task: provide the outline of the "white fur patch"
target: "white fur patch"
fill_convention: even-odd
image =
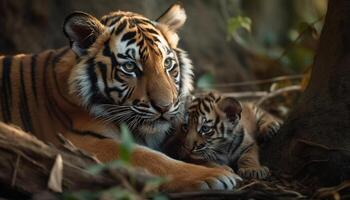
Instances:
[[[194,77],[193,70],[192,61],[189,59],[187,54],[184,50],[178,49],[176,49],[177,54],[180,62],[181,62],[180,68],[181,72],[181,84],[182,86],[181,95],[186,96],[190,95],[193,89],[193,75]]]

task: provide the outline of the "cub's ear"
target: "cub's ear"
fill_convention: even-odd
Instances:
[[[156,21],[158,26],[162,31],[165,36],[172,47],[175,48],[177,45],[179,39],[176,33],[180,27],[182,27],[185,22],[187,17],[184,9],[181,3],[179,2],[174,4],[163,13]]]
[[[218,102],[218,106],[220,110],[224,112],[230,121],[235,121],[237,117],[241,118],[242,107],[239,101],[232,97],[224,97]]]
[[[69,40],[73,51],[80,55],[84,54],[89,47],[94,43],[99,35],[102,34],[105,28],[99,21],[99,20],[92,16],[86,13],[80,12],[75,12],[66,17],[64,23],[64,27],[63,29],[64,33]]]

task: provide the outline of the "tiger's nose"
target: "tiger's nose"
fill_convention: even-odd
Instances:
[[[171,106],[171,103],[167,105],[162,105],[156,102],[152,101],[151,102],[152,107],[158,111],[159,112],[163,114],[164,113],[170,110]]]

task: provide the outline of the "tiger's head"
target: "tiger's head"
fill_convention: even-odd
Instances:
[[[180,4],[174,4],[162,15],[154,21],[135,13],[119,11],[108,14],[100,20],[86,13],[76,12],[67,17],[64,24],[64,33],[69,38],[72,50],[76,53],[79,58],[69,77],[70,93],[94,116],[109,124],[119,125],[125,122],[134,134],[148,135],[169,130],[171,121],[179,119],[183,110],[183,99],[192,91],[192,65],[185,52],[177,47],[179,38],[176,32],[184,23],[186,19],[185,11]]]
[[[228,144],[235,144],[238,146],[243,140],[243,136],[242,127],[240,126],[240,122],[242,107],[240,103],[235,98],[229,97],[224,97],[214,93],[211,93],[195,98],[191,103],[189,107],[186,121],[182,127],[181,146],[177,155],[182,159],[190,159],[200,161],[218,161],[226,159],[228,149],[230,148]]]

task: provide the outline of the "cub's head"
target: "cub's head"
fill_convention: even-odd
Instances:
[[[240,120],[242,109],[241,105],[235,98],[229,97],[224,97],[217,94],[209,93],[209,94],[196,98],[192,102],[188,110],[187,121],[183,126],[182,145],[178,153],[180,158],[187,158],[196,160],[213,161],[220,160],[223,155],[224,157],[227,153],[226,149],[228,144],[234,140],[238,143],[242,142],[243,139],[241,131]]]
[[[179,118],[182,111],[183,100],[192,89],[192,65],[185,52],[177,48],[178,39],[177,30],[184,24],[186,17],[184,9],[178,4],[174,4],[162,15],[154,21],[135,13],[119,11],[108,14],[100,20],[86,13],[76,12],[67,17],[64,24],[64,33],[69,38],[72,50],[79,56],[78,62],[73,69],[69,79],[70,91],[84,107],[88,109],[92,115],[110,124],[126,123],[133,132],[144,135],[167,131],[170,127],[170,122]]]

